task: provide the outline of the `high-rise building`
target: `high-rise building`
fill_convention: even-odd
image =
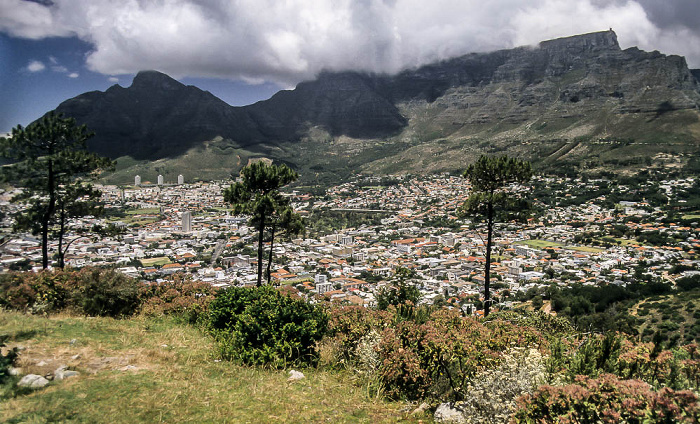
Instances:
[[[184,177],[181,173],[179,176],[178,174],[177,183],[179,185],[183,185],[184,183]]]
[[[135,178],[135,183],[134,181],[135,186],[140,186],[141,184],[141,177],[138,175],[136,175]]]
[[[191,212],[187,211],[186,211],[182,213],[182,231],[185,232],[191,232],[192,218]]]
[[[157,184],[159,185],[163,185],[164,179],[163,181],[163,177],[162,175],[158,175],[157,180]]]

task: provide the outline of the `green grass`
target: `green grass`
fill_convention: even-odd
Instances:
[[[544,250],[550,248],[560,248],[568,250],[590,253],[600,253],[606,250],[602,248],[591,247],[587,246],[574,246],[566,245],[562,243],[538,239],[534,239],[528,240],[519,241],[514,244],[526,245],[532,248]]]
[[[320,369],[302,369],[307,378],[296,382],[287,382],[287,371],[240,366],[227,361],[217,362],[214,344],[210,337],[193,327],[179,324],[169,319],[138,317],[129,320],[60,316],[42,317],[0,310],[0,329],[10,335],[10,345],[18,344],[25,347],[20,356],[20,365],[25,372],[48,372],[63,363],[80,372],[79,376],[52,384],[36,392],[0,401],[0,423],[40,423],[49,422],[82,423],[108,422],[113,423],[148,423],[157,422],[180,423],[262,423],[273,422],[287,423],[346,422],[355,423],[432,421],[427,415],[412,417],[401,411],[406,405],[399,402],[389,402],[369,396],[363,387],[356,385],[352,375],[344,372],[333,372]],[[43,368],[36,365],[43,360],[49,362],[49,366]],[[120,370],[131,364],[135,370]]]
[[[560,248],[565,247],[563,243],[549,241],[545,240],[537,239],[530,240],[525,240],[516,242],[515,244],[526,245],[529,247],[537,249],[556,248]]]
[[[160,213],[160,209],[158,208],[145,208],[141,209],[134,209],[125,211],[126,216],[127,215],[151,215]]]
[[[683,215],[682,218],[684,220],[696,219],[700,219],[700,214],[689,214],[687,215]]]
[[[152,257],[154,258],[149,258],[141,259],[141,263],[145,266],[149,267],[154,266],[161,266],[172,263],[169,258],[165,257]]]

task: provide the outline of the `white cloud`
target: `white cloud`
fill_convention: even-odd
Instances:
[[[33,61],[30,61],[26,68],[26,70],[33,73],[38,72],[40,72],[46,69],[46,65],[40,61],[36,60],[31,60]]]
[[[72,72],[67,75],[68,77],[74,79],[79,77],[79,74],[75,72]]]
[[[475,51],[486,51],[535,43],[546,39],[614,28],[623,47],[637,45],[642,49],[687,55],[692,66],[700,67],[700,29],[685,26],[657,25],[647,12],[640,0],[426,0],[335,0],[319,1],[297,0],[241,0],[237,1],[167,0],[158,1],[128,0],[116,2],[112,0],[57,0],[49,7],[17,0],[0,0],[0,30],[15,36],[34,38],[75,34],[95,47],[86,58],[88,69],[108,75],[131,73],[144,69],[157,69],[175,76],[224,77],[256,82],[271,80],[286,86],[313,76],[323,69],[389,72]]]
[[[108,80],[110,82],[117,83],[119,82],[119,78],[115,77],[109,77]]]

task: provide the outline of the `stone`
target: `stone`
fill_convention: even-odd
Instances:
[[[8,370],[8,374],[12,376],[17,376],[21,374],[21,368],[11,367],[9,367]]]
[[[21,379],[17,384],[20,387],[25,387],[33,389],[37,389],[42,388],[49,384],[49,380],[40,375],[32,374],[28,374]]]
[[[413,415],[420,415],[426,412],[429,407],[429,405],[425,402],[423,402],[416,408],[410,413]]]
[[[120,368],[119,367],[119,371],[137,371],[138,369],[139,368],[133,365],[128,365]]]
[[[436,423],[455,424],[459,424],[466,423],[466,419],[462,412],[449,403],[443,403],[439,405],[434,414],[434,420]]]
[[[290,370],[288,380],[286,381],[296,381],[305,378],[305,375],[301,372],[294,370]]]
[[[75,345],[77,342],[77,340],[75,339],[71,339],[69,343],[71,345]]]
[[[79,372],[71,370],[63,369],[57,369],[54,373],[54,380],[58,381],[62,380],[79,375]]]
[[[73,360],[77,360],[81,358],[81,355],[79,354],[75,354],[77,355],[74,355],[70,358]]]
[[[42,360],[38,364],[37,362],[37,366],[42,367],[48,365],[48,362]]]

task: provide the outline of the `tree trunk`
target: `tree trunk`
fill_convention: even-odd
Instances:
[[[64,259],[65,253],[63,249],[63,238],[65,230],[65,210],[63,206],[61,209],[59,221],[60,224],[58,238],[58,267],[62,269],[64,268]]]
[[[271,242],[268,259],[267,270],[267,284],[270,285],[271,283],[271,267],[273,256],[273,249],[276,226],[273,222],[271,229]]]
[[[49,265],[48,250],[48,240],[49,224],[52,216],[55,210],[55,204],[56,202],[54,184],[54,178],[53,163],[52,159],[48,159],[48,185],[49,203],[47,208],[41,219],[42,247],[42,268],[47,269]],[[50,149],[48,155],[51,156],[53,152]]]
[[[260,219],[260,224],[258,230],[259,230],[258,245],[258,258],[257,277],[257,281],[256,286],[261,288],[262,282],[262,277],[263,255],[263,241],[265,225],[265,217],[262,213]]]
[[[490,312],[490,305],[491,301],[490,296],[490,275],[492,242],[493,224],[493,217],[494,213],[493,206],[493,202],[488,202],[487,233],[486,258],[485,270],[484,297],[484,317],[488,316]]]

